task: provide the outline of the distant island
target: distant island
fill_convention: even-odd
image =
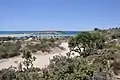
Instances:
[[[66,32],[60,31],[48,30],[44,31],[33,32],[35,33],[33,34],[64,34]]]

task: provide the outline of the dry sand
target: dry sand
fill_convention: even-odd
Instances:
[[[63,43],[60,45],[66,49],[62,51],[55,51],[54,53],[45,55],[38,54],[34,55],[36,58],[35,62],[34,63],[35,68],[36,67],[43,68],[49,64],[49,59],[52,59],[53,57],[53,56],[61,54],[62,55],[66,55],[67,52],[69,52],[68,43]],[[11,65],[15,67],[17,67],[19,62],[22,62],[22,60],[21,56],[16,56],[18,57],[15,57],[7,59],[1,59],[0,62],[0,69],[5,68],[7,68],[11,66]]]
[[[0,37],[20,37],[25,36],[29,36],[29,34],[0,34]]]

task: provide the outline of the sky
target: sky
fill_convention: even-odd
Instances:
[[[116,27],[120,26],[120,0],[0,0],[0,31],[30,31],[49,30],[62,30],[67,31],[65,30],[76,31],[89,30],[93,29],[97,27],[102,29],[112,27]]]

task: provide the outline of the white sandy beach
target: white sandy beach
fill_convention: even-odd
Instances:
[[[0,37],[20,37],[25,36],[29,36],[29,34],[0,34]]]
[[[56,51],[52,54],[43,55],[39,54],[33,55],[37,58],[36,59],[34,63],[35,68],[36,67],[43,68],[49,64],[49,59],[52,59],[53,57],[53,56],[61,54],[62,55],[66,55],[67,52],[69,52],[68,43],[62,43],[61,46],[63,46],[66,50],[59,52],[61,51]],[[17,57],[6,59],[1,59],[0,62],[0,69],[5,68],[7,68],[11,66],[11,65],[15,67],[19,66],[18,65],[19,62],[21,62],[22,60],[21,56],[17,56]],[[18,63],[16,63],[14,62],[18,62]]]

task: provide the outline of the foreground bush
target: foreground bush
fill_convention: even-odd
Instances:
[[[21,45],[19,42],[13,43],[15,42],[1,42],[0,45],[0,59],[3,58],[8,58],[20,55],[20,51]]]

